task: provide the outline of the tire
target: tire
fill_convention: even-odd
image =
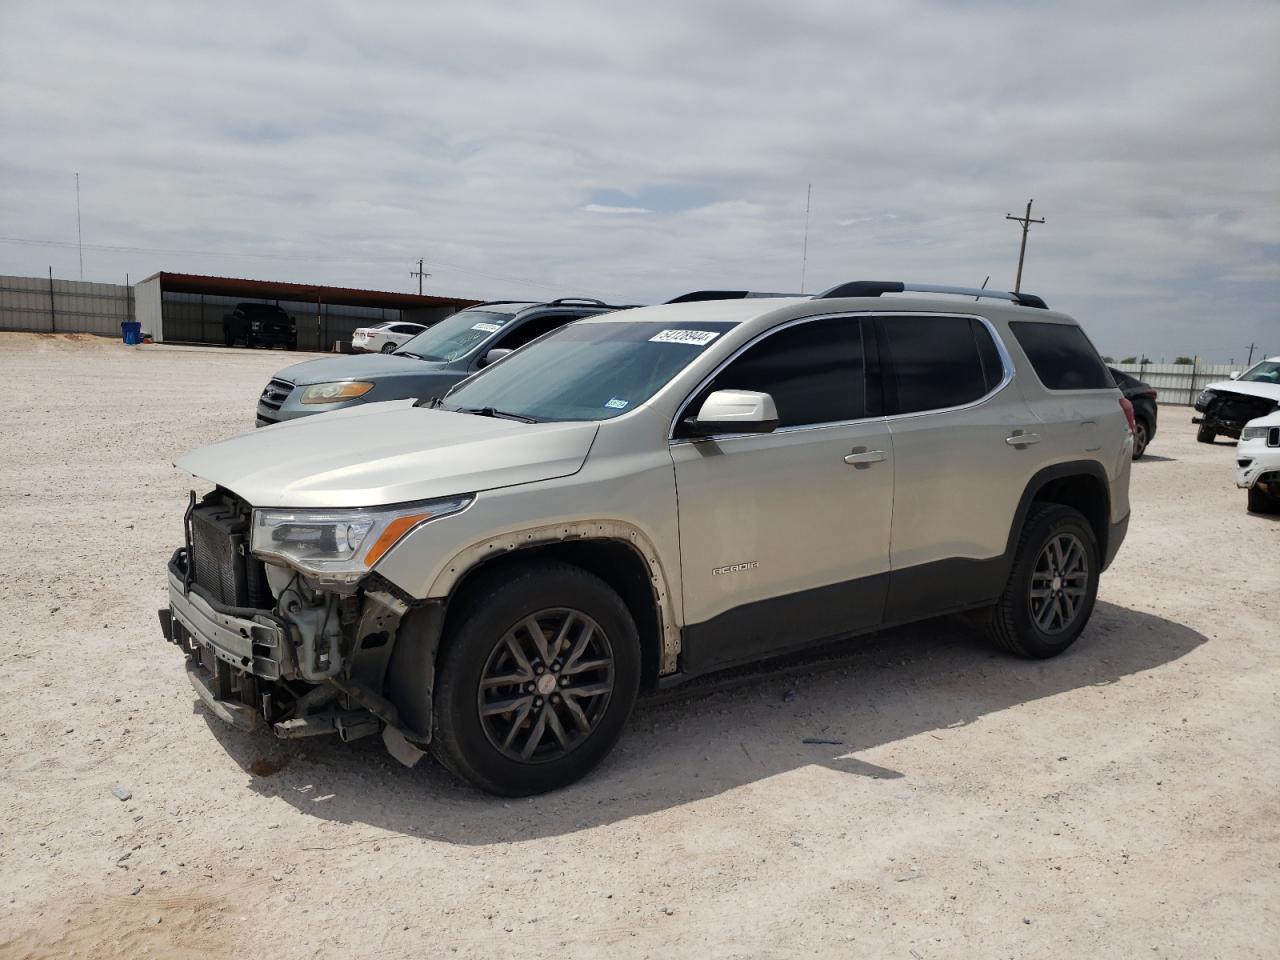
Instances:
[[[619,738],[638,694],[641,658],[636,627],[622,599],[598,577],[568,564],[548,562],[520,568],[504,567],[471,583],[449,612],[438,663],[434,696],[432,752],[443,766],[483,790],[503,796],[528,796],[563,787],[584,776],[602,760]],[[573,617],[559,653],[553,649],[567,617]],[[553,663],[542,663],[537,653],[544,645]],[[495,685],[493,679],[507,677],[519,682]],[[541,637],[535,640],[530,621],[538,626]],[[507,712],[492,709],[511,703]],[[487,703],[491,709],[482,717],[482,706]],[[524,658],[523,666],[512,645]]]
[[[1037,660],[1061,654],[1076,640],[1087,623],[1095,604],[1101,565],[1096,535],[1084,516],[1076,509],[1056,504],[1040,504],[1029,513],[1019,539],[1010,576],[1000,600],[986,612],[986,633],[996,645],[1016,655]],[[1063,568],[1054,558],[1066,554],[1066,576],[1047,575],[1054,567]],[[1060,591],[1056,598],[1051,593],[1037,605],[1031,590]]]
[[[296,352],[298,348],[297,342],[296,338],[288,342],[287,347],[288,350]]]
[[[1144,418],[1135,418],[1134,447],[1132,458],[1134,460],[1138,460],[1144,455],[1149,443],[1150,433],[1150,429],[1148,424]]]
[[[1263,488],[1261,484],[1256,484],[1247,490],[1247,508],[1249,512],[1267,515],[1280,515],[1280,495],[1273,494]]]
[[[1216,432],[1212,427],[1202,423],[1199,427],[1196,438],[1198,442],[1212,444],[1215,442]]]
[[[389,354],[394,352],[397,347],[396,343],[387,343],[382,346],[380,352],[384,354]]]

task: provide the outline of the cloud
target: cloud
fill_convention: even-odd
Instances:
[[[643,207],[615,206],[595,203],[591,203],[580,208],[587,212],[593,213],[615,215],[623,215],[646,214],[652,212],[648,209]]]
[[[7,4],[0,41],[0,236],[75,241],[74,172],[80,172],[86,243],[200,254],[85,249],[86,277],[118,281],[164,269],[409,290],[417,257],[426,257],[434,291],[474,297],[585,295],[630,302],[664,300],[684,290],[717,286],[794,290],[800,283],[806,184],[813,183],[806,280],[812,289],[859,277],[1012,287],[1019,235],[1003,216],[1036,199],[1023,285],[1079,317],[1105,352],[1231,357],[1255,341],[1279,353],[1280,133],[1266,92],[1280,88],[1280,6],[1241,0],[1081,5],[818,0],[780,6],[760,0],[652,1],[647,5],[327,2],[295,8],[231,1],[220,4]],[[77,275],[76,250],[0,242],[0,273]]]

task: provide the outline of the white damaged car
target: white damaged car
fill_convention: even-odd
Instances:
[[[1249,421],[1243,428],[1237,448],[1237,486],[1248,490],[1248,511],[1271,514],[1280,514],[1280,412]]]

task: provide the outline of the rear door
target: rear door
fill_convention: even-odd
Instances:
[[[1003,583],[1002,557],[1023,489],[1040,462],[1036,452],[1038,422],[1015,389],[1007,389],[1014,369],[992,325],[981,317],[947,314],[884,316],[880,320],[887,385],[888,423],[896,463],[891,557],[892,563],[886,618],[890,621],[911,620],[997,596]]]
[[[797,321],[767,333],[744,350],[689,399],[680,417],[695,415],[708,393],[718,389],[744,389],[770,393],[777,406],[781,424],[774,433],[693,440],[676,430],[671,446],[677,485],[685,625],[683,668],[693,673],[757,658],[783,649],[876,626],[880,622],[886,588],[894,464],[886,425],[879,413],[879,388],[867,389],[868,354],[863,325],[856,317],[829,317]]]

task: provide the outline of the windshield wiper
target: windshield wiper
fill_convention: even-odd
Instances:
[[[518,414],[498,410],[492,407],[466,408],[453,408],[457,412],[495,418],[507,419],[527,423],[538,423],[538,419]]]

